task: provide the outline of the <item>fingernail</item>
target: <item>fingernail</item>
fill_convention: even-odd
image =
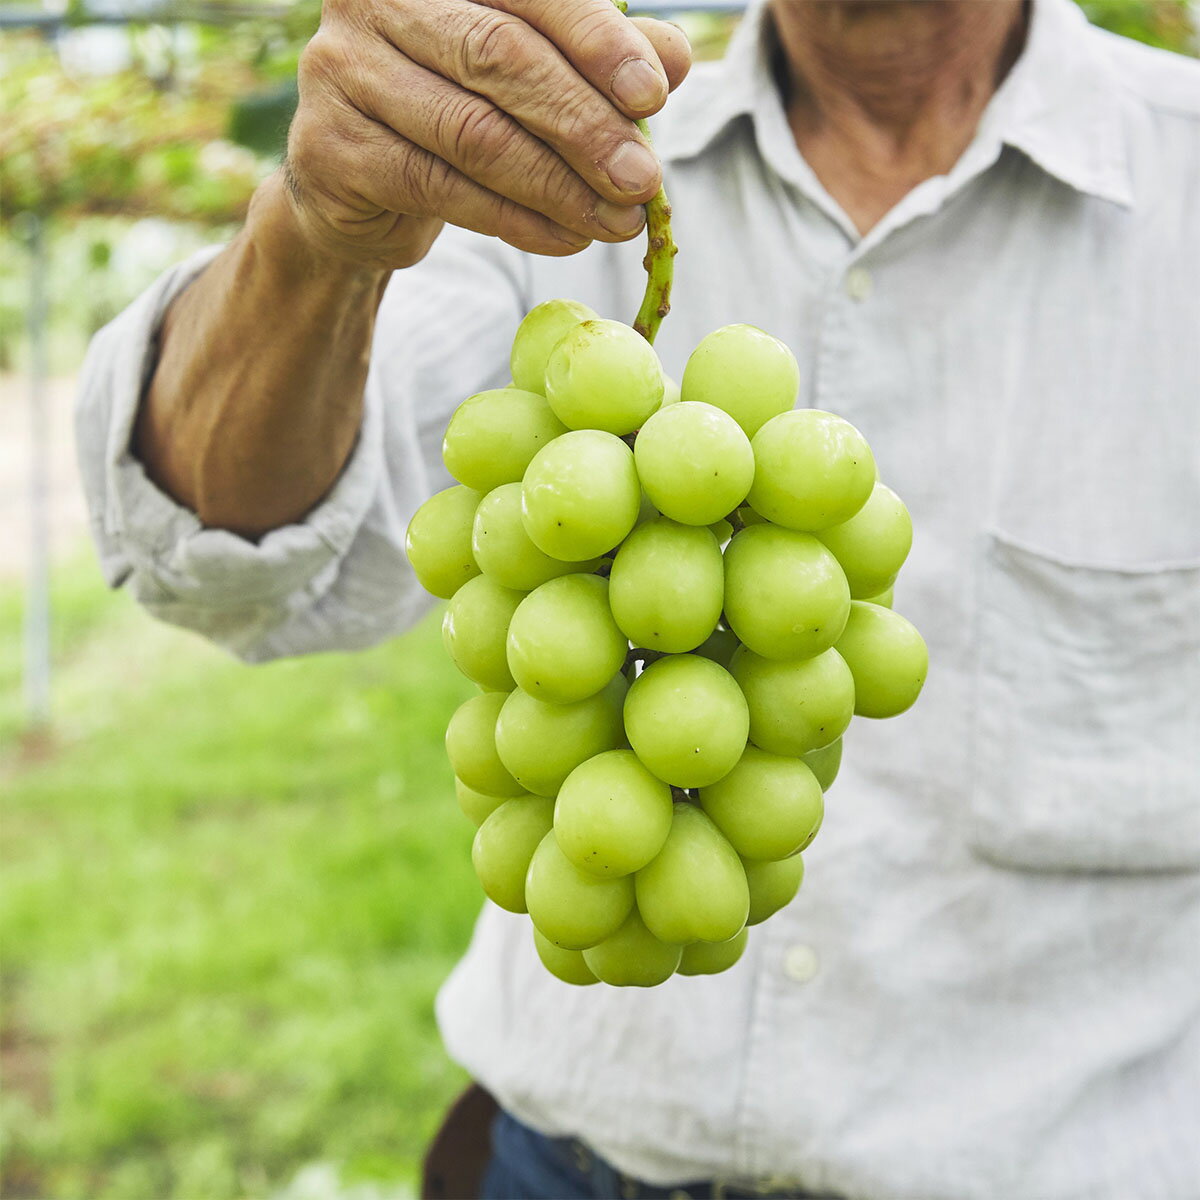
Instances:
[[[605,201],[598,201],[595,207],[595,218],[605,229],[614,234],[623,236],[632,235],[638,232],[644,224],[645,216],[644,209],[640,206],[631,206],[619,205]]]
[[[658,174],[658,162],[652,151],[640,142],[626,141],[615,151],[608,163],[608,174],[615,186],[622,191],[634,194],[642,193],[654,183]]]
[[[617,101],[630,110],[641,111],[650,109],[662,99],[665,88],[662,78],[645,59],[629,59],[617,69],[612,81],[612,92]]]

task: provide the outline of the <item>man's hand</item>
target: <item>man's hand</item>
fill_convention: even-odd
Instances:
[[[300,104],[290,132],[286,174],[296,222],[310,246],[322,255],[378,269],[407,267],[423,258],[444,221],[497,237],[523,250],[550,255],[572,254],[594,240],[625,241],[641,229],[644,204],[660,186],[660,165],[633,122],[658,110],[691,66],[687,41],[677,27],[654,20],[628,20],[607,0],[326,0],[321,27],[302,55],[299,72]]]

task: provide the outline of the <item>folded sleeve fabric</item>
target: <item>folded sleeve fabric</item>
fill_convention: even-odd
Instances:
[[[171,303],[220,252],[210,247],[164,275],[93,340],[84,368],[76,418],[80,466],[101,567],[109,586],[126,586],[146,609],[160,619],[193,630],[249,662],[311,652],[365,647],[400,631],[422,615],[429,603],[404,560],[403,533],[413,511],[431,491],[451,483],[438,462],[438,434],[452,406],[475,390],[503,382],[508,342],[523,312],[518,253],[460,231],[448,231],[425,262],[394,277],[383,302],[365,396],[363,423],[354,449],[334,487],[303,520],[274,529],[255,541],[211,527],[152,483],[131,447],[138,405],[156,363],[161,322]]]

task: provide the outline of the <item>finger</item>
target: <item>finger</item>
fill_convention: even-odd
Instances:
[[[630,120],[622,115],[566,61],[553,44],[525,22],[504,11],[463,0],[436,6],[414,0],[397,0],[382,11],[382,33],[409,58],[464,88],[483,96],[522,125],[530,134],[550,145],[587,184],[607,199],[626,204],[644,204],[656,193],[662,178],[657,158]]]
[[[627,20],[609,0],[572,0],[571,4],[557,0],[485,0],[525,21],[553,43],[579,74],[626,115],[639,119],[659,110],[668,95],[668,77],[654,47],[642,27]]]
[[[616,205],[599,196],[548,146],[482,96],[458,87],[381,43],[377,53],[357,54],[354,60],[354,79],[345,80],[352,100],[365,113],[446,162],[469,179],[588,238],[619,242],[635,236],[644,225],[644,211],[640,206]]]
[[[341,135],[330,141],[324,168],[318,177],[309,169],[308,178],[336,179],[339,185],[378,209],[401,215],[438,218],[476,232],[498,237],[523,250],[543,255],[560,256],[576,253],[587,245],[590,239],[472,181],[443,160],[361,115],[357,122],[345,121]]]
[[[652,18],[631,18],[632,22],[644,33],[652,45],[666,74],[670,90],[674,91],[686,77],[690,70],[693,59],[690,43],[685,33],[678,25]]]

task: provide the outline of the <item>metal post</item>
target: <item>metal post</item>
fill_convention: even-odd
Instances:
[[[29,514],[29,562],[25,624],[25,695],[27,727],[34,730],[48,725],[50,718],[50,521],[49,517],[50,429],[47,389],[47,287],[48,259],[44,221],[36,215],[28,224],[30,272],[28,324],[30,351],[29,400],[30,437]]]

